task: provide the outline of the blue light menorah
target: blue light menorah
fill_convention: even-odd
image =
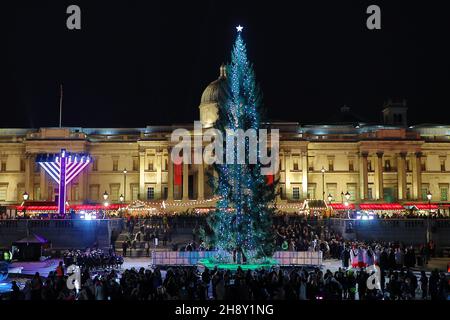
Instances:
[[[66,187],[91,161],[91,157],[87,154],[68,153],[65,149],[61,149],[60,154],[42,154],[37,156],[36,161],[59,185],[59,189],[58,210],[60,214],[65,214],[66,192]]]

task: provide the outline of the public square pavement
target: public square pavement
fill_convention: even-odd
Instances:
[[[25,262],[15,262],[10,265],[9,273],[19,273],[27,275],[33,275],[37,272],[39,272],[41,276],[46,277],[50,271],[54,271],[61,259],[49,259],[45,261]],[[124,262],[122,266],[122,270],[134,268],[138,270],[142,267],[147,268],[151,268],[151,258],[147,257],[125,257]],[[436,268],[440,271],[447,271],[447,265],[450,261],[450,258],[434,258],[428,264],[425,269],[416,268],[412,270],[419,274],[422,269],[428,272]],[[337,271],[342,265],[341,260],[329,259],[323,261],[322,270],[326,271],[328,269],[333,272]]]

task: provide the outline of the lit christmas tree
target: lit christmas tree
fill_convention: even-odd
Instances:
[[[231,164],[225,161],[221,164],[215,164],[214,168],[218,174],[218,178],[215,184],[216,188],[216,193],[220,198],[217,203],[215,212],[209,217],[208,222],[210,233],[207,241],[220,251],[219,255],[222,259],[233,251],[241,251],[246,259],[253,262],[264,257],[271,257],[274,250],[274,239],[272,227],[272,217],[274,212],[275,186],[272,176],[268,176],[261,173],[260,150],[256,152],[258,161],[256,163],[249,161],[249,139],[243,141],[245,145],[245,164],[238,164],[238,148],[234,141],[224,140],[224,147],[229,158],[230,152],[235,161]],[[255,82],[255,76],[252,65],[247,58],[246,47],[241,35],[242,27],[239,26],[235,43],[231,57],[231,63],[226,66],[226,80],[220,91],[219,100],[219,117],[215,124],[215,128],[221,131],[224,137],[227,136],[227,130],[243,130],[254,129],[258,136],[261,126],[262,110],[260,89]],[[234,147],[230,150],[226,143],[233,143]]]

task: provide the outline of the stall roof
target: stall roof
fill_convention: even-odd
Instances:
[[[359,206],[361,210],[403,210],[405,209],[401,204],[397,203],[367,203],[363,204],[360,204]]]
[[[345,204],[339,203],[332,203],[330,205],[333,210],[351,210],[355,209],[355,205],[351,203],[348,204],[348,206],[343,205]]]
[[[106,207],[103,205],[99,204],[95,204],[93,205],[71,205],[67,208],[72,209],[76,211],[85,210],[117,210],[119,209],[128,206],[125,204],[110,204]],[[27,204],[23,206],[17,206],[16,209],[20,211],[24,210],[31,211],[53,211],[57,212],[58,208],[56,205],[29,205]]]
[[[433,203],[429,204],[425,202],[426,203],[421,202],[423,203],[407,203],[406,202],[405,207],[411,207],[415,208],[419,210],[437,210],[439,207],[439,205],[435,203]]]
[[[35,234],[31,234],[26,237],[17,241],[14,242],[17,243],[36,243],[43,244],[48,243],[48,240],[41,236]]]
[[[326,202],[322,200],[305,200],[303,203],[302,209],[305,210],[309,210],[307,209],[314,210],[325,210],[328,208]]]

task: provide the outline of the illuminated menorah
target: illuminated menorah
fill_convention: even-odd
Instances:
[[[66,186],[90,163],[91,159],[88,154],[78,154],[68,153],[65,149],[61,149],[61,154],[45,154],[37,156],[36,162],[59,184],[58,212],[65,215],[66,191]]]

